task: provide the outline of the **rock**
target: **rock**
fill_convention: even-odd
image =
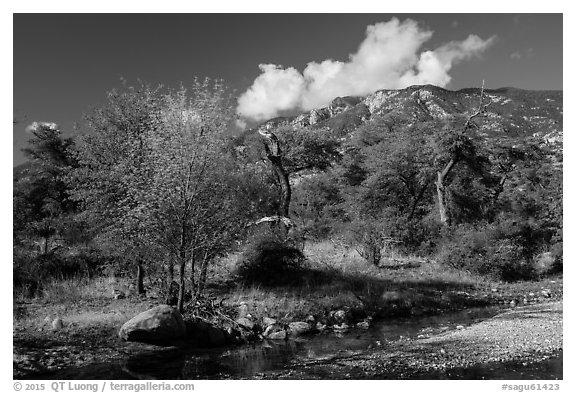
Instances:
[[[315,327],[318,331],[322,331],[326,329],[327,325],[320,322],[317,322]]]
[[[302,335],[308,333],[310,333],[312,329],[311,329],[310,325],[306,322],[290,322],[288,326],[289,334],[292,336],[297,336]]]
[[[122,326],[119,332],[119,337],[127,341],[162,342],[182,338],[186,336],[186,326],[179,312],[170,306],[166,305],[160,305],[137,315]]]
[[[309,315],[306,319],[306,322],[312,325],[314,325],[316,321],[315,317],[313,315]]]
[[[226,333],[231,337],[240,337],[241,335],[239,331],[231,327],[229,327],[226,329]]]
[[[265,317],[263,319],[263,326],[266,328],[277,323],[277,320],[273,318]]]
[[[515,307],[516,305],[515,299],[514,301],[513,299],[510,303],[511,308],[512,307]]]
[[[287,332],[284,330],[280,330],[282,331],[277,331],[270,334],[266,337],[267,339],[276,340],[286,340],[287,338]]]
[[[357,327],[364,329],[368,329],[370,326],[370,325],[368,321],[361,321],[356,324]]]
[[[227,333],[226,331],[199,319],[190,321],[186,321],[186,335],[187,339],[194,341],[197,346],[206,348],[211,347],[217,347],[225,345],[230,341],[233,341],[233,336]],[[235,335],[234,329],[231,329],[231,333]]]
[[[335,321],[339,324],[347,321],[348,317],[348,313],[344,310],[337,310],[332,315]]]
[[[334,325],[333,328],[335,330],[341,331],[349,329],[349,325],[345,323],[341,323],[341,324]]]
[[[273,325],[268,326],[263,333],[263,336],[266,338],[270,336],[272,334],[280,331],[284,331],[284,328],[281,326],[277,324],[273,324]]]
[[[237,323],[242,326],[249,330],[251,330],[253,329],[255,324],[249,319],[245,317],[241,317],[236,320]]]
[[[246,318],[248,314],[248,307],[246,303],[245,302],[241,302],[238,308],[238,318]]]
[[[62,319],[57,317],[52,322],[52,329],[55,330],[59,330],[63,329],[64,325]]]

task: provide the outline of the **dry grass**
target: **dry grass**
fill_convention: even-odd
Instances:
[[[367,263],[356,250],[328,242],[306,244],[304,252],[309,262],[299,286],[265,287],[242,285],[228,285],[225,292],[214,291],[214,295],[226,296],[228,305],[237,305],[243,302],[247,304],[250,313],[256,320],[265,316],[288,320],[300,319],[310,315],[320,316],[325,315],[331,310],[340,309],[355,310],[360,313],[377,313],[383,310],[394,310],[400,313],[407,312],[420,307],[426,312],[452,307],[460,308],[466,300],[458,294],[470,289],[490,286],[490,282],[485,279],[469,273],[448,268],[432,261],[392,254],[387,255],[378,267]],[[239,259],[239,255],[235,254],[220,261],[212,267],[212,278],[218,280],[226,277],[229,283]]]
[[[348,248],[329,242],[307,244],[304,252],[308,260],[301,282],[297,285],[278,287],[263,287],[243,285],[236,280],[235,271],[240,259],[240,253],[232,254],[214,263],[209,270],[209,294],[218,298],[224,298],[227,305],[235,307],[244,301],[255,320],[265,316],[277,318],[283,321],[298,320],[310,315],[321,317],[336,309],[346,309],[363,314],[375,314],[382,311],[409,312],[416,308],[422,308],[427,311],[466,306],[466,299],[457,294],[492,285],[486,279],[439,265],[433,261],[389,255],[384,259],[379,267],[369,264],[352,248]],[[41,297],[26,301],[25,312],[18,312],[24,299],[15,298],[15,325],[43,330],[56,317],[61,317],[68,326],[119,325],[141,311],[158,304],[159,300],[150,299],[144,300],[130,296],[130,283],[122,279],[101,277],[92,279],[80,278],[47,283],[43,289]],[[128,299],[114,300],[114,289],[128,293]]]
[[[24,299],[20,296],[14,298],[14,327],[19,329],[40,331],[50,329],[52,321],[57,318],[62,318],[66,329],[81,328],[98,325],[103,326],[119,326],[139,312],[146,310],[150,305],[135,298],[114,300],[114,289],[129,292],[130,285],[126,280],[117,278],[99,277],[94,279],[82,278],[74,278],[60,281],[56,280],[46,283],[40,295],[33,299]]]

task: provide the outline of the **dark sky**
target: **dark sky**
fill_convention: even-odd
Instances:
[[[511,86],[527,89],[562,89],[562,34],[563,22],[561,14],[397,14],[393,15],[377,14],[14,14],[13,45],[14,118],[19,121],[13,126],[14,166],[25,161],[20,151],[28,138],[24,128],[33,121],[45,121],[58,123],[65,134],[72,134],[74,123],[81,122],[82,113],[104,101],[106,91],[119,86],[122,77],[131,82],[141,79],[149,83],[176,87],[181,82],[185,85],[195,76],[221,78],[240,93],[246,90],[260,73],[258,63],[270,63],[295,67],[301,71],[308,62],[329,59],[346,61],[364,38],[367,25],[387,21],[394,16],[402,20],[410,17],[435,33],[422,49],[432,49],[452,40],[463,40],[471,33],[485,39],[496,34],[496,41],[482,56],[456,65],[450,72],[452,80],[446,88],[453,89],[478,86],[484,78],[489,88]]]

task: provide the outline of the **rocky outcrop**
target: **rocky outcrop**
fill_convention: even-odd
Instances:
[[[125,323],[121,328],[119,332],[119,337],[127,341],[150,342],[168,342],[174,340],[181,339],[186,336],[186,326],[182,317],[178,311],[172,307],[167,305],[160,305],[139,314]]]

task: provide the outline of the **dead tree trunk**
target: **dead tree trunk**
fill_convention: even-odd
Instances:
[[[281,217],[289,218],[289,210],[291,199],[291,189],[289,181],[289,177],[282,163],[282,153],[278,139],[274,134],[265,130],[259,130],[259,134],[265,138],[265,142],[264,145],[267,157],[274,169],[281,190],[280,195],[280,202],[278,214]],[[289,230],[288,226],[284,225],[283,221],[278,221],[278,222],[286,236]]]
[[[440,221],[446,226],[451,226],[451,220],[450,207],[448,201],[448,187],[446,184],[446,178],[449,173],[452,169],[456,163],[456,159],[451,159],[443,170],[438,172],[437,175],[436,187],[437,191],[438,205],[440,217]]]

